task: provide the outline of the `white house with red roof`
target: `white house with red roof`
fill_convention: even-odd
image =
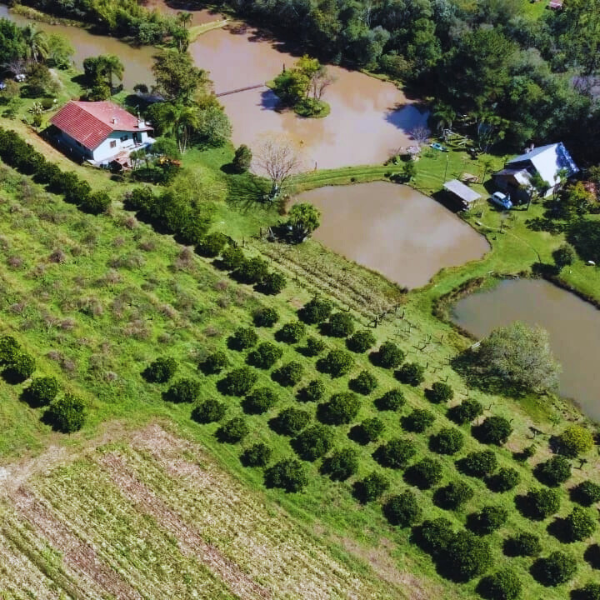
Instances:
[[[155,140],[148,135],[153,130],[149,125],[112,102],[106,101],[93,102],[71,101],[49,120],[59,131],[57,137],[58,141],[83,158],[96,165],[106,165],[115,161],[124,166],[129,165],[129,152],[150,146]]]

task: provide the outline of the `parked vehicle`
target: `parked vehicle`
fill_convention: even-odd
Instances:
[[[437,142],[435,142],[430,144],[431,148],[443,152],[448,152],[448,149],[439,143]]]
[[[498,191],[494,192],[490,198],[490,201],[498,206],[507,210],[509,210],[514,206],[508,195]]]

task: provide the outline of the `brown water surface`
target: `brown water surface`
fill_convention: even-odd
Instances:
[[[503,281],[493,290],[475,293],[459,301],[454,308],[453,315],[455,322],[480,338],[487,335],[495,328],[519,321],[534,325],[539,325],[550,333],[550,344],[555,355],[564,368],[560,378],[560,391],[562,395],[574,399],[588,416],[600,422],[600,378],[598,374],[598,358],[600,354],[600,312],[590,304],[544,280],[522,280]]]
[[[310,202],[322,211],[322,222],[314,237],[333,250],[362,265],[379,272],[403,286],[413,288],[426,284],[432,276],[444,267],[456,266],[482,257],[489,248],[485,239],[459,218],[434,200],[406,186],[382,182],[349,186],[326,187],[303,193],[295,198],[294,202]]]

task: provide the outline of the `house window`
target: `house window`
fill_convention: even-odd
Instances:
[[[116,148],[116,146],[117,142],[115,141],[111,141],[110,144],[110,148]]]
[[[130,138],[129,137],[126,133],[126,135],[122,136],[120,139],[121,142],[125,142],[126,141]]]

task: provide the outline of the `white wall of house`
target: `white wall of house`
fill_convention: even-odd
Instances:
[[[97,147],[93,151],[93,160],[97,162],[102,162],[112,158],[119,153],[126,150],[130,151],[134,149],[135,145],[134,136],[136,136],[137,142],[143,144],[148,142],[148,131],[143,131],[133,132],[115,131]]]
[[[88,159],[92,159],[92,152],[87,149],[80,143],[63,131],[61,131],[60,137],[62,142],[73,149],[77,154],[84,157]]]

